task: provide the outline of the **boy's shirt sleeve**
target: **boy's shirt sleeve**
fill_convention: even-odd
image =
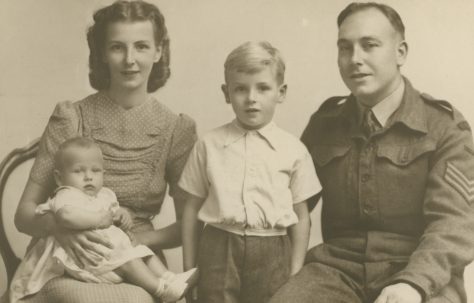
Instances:
[[[297,160],[295,164],[295,168],[292,173],[290,183],[290,188],[292,195],[294,204],[305,201],[310,198],[319,193],[322,189],[321,185],[316,173],[312,158],[307,149],[303,146],[304,151],[301,157]]]
[[[198,197],[203,198],[207,197],[209,188],[209,184],[206,167],[207,167],[207,163],[206,156],[207,158],[206,150],[204,142],[200,140],[196,143],[191,152],[183,171],[180,179],[178,183],[179,187],[188,193]]]

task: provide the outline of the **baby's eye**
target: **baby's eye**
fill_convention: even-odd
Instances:
[[[102,169],[100,168],[94,168],[91,170],[95,173],[103,172],[102,171]]]

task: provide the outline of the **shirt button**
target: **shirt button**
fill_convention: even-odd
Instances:
[[[370,175],[368,174],[363,174],[361,179],[362,183],[363,183],[367,182],[370,178]]]

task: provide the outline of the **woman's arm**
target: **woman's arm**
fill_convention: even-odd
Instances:
[[[138,243],[145,245],[152,249],[166,249],[173,248],[177,247],[181,245],[181,220],[183,212],[184,199],[175,197],[174,202],[176,217],[176,222],[173,223],[163,228],[157,230],[153,230],[135,233],[135,237]]]
[[[183,253],[183,267],[184,271],[186,271],[196,267],[196,258],[200,235],[203,226],[202,222],[198,221],[197,215],[205,199],[190,195],[189,196],[184,207],[182,226],[182,231]]]
[[[309,241],[310,223],[309,215],[306,201],[294,204],[294,210],[298,217],[299,221],[298,223],[288,228],[289,236],[291,243],[291,265],[290,274],[293,275],[297,273],[303,266],[306,253],[308,246]]]

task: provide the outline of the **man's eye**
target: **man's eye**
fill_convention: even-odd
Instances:
[[[118,51],[122,49],[122,46],[118,44],[113,44],[115,45],[112,45],[108,48],[113,51]]]

